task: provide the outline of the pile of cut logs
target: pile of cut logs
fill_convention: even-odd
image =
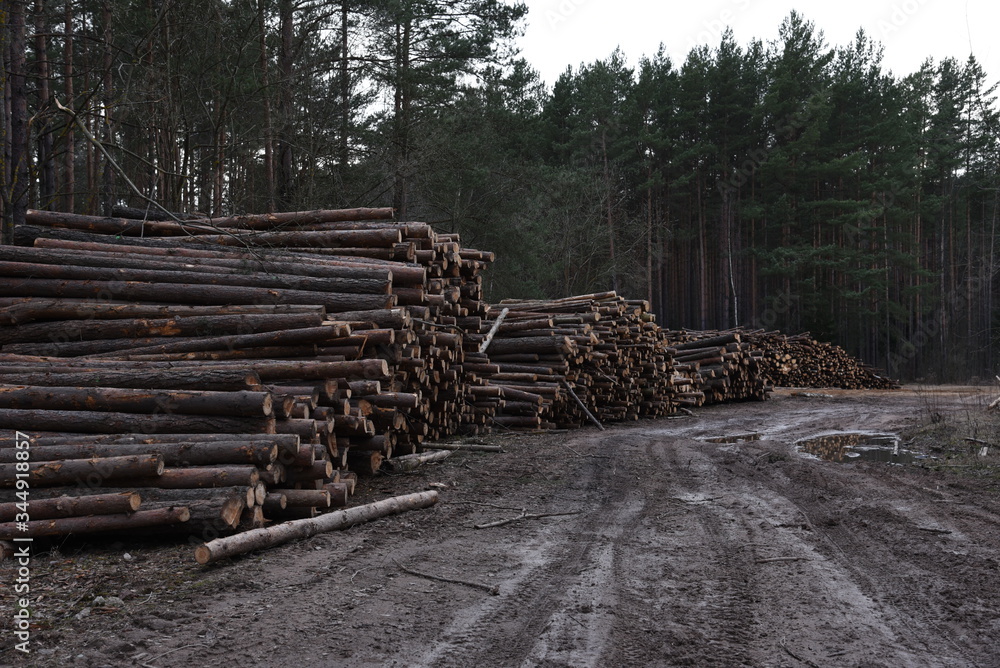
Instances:
[[[754,348],[760,352],[760,373],[775,385],[787,387],[839,388],[844,389],[898,389],[900,384],[880,371],[862,362],[834,344],[817,341],[808,333],[791,336],[776,332],[753,331],[744,333],[745,340],[749,340]]]
[[[186,222],[148,222],[32,212],[18,239],[33,247],[0,247],[0,429],[17,430],[42,439],[79,434],[59,443],[38,442],[32,446],[32,482],[82,496],[135,479],[144,504],[181,501],[180,493],[149,492],[154,487],[189,490],[237,486],[239,494],[196,493],[197,513],[184,526],[192,529],[201,518],[233,528],[259,525],[265,519],[299,517],[346,502],[342,469],[372,473],[392,453],[414,453],[423,441],[486,427],[490,416],[472,407],[473,390],[486,382],[458,375],[465,351],[460,326],[478,329],[485,314],[480,273],[493,254],[461,248],[456,237],[438,234],[422,223],[355,222],[389,216],[391,210],[350,210]],[[264,450],[214,446],[207,434],[224,435],[226,445],[268,436]],[[13,451],[3,452],[11,465],[0,463],[0,486],[14,486]],[[177,524],[180,516],[161,516],[163,523]],[[60,533],[51,523],[38,531]],[[282,231],[246,232],[271,226]],[[50,470],[67,470],[53,479]],[[65,446],[49,454],[48,445]]]
[[[508,428],[524,429],[579,426],[587,422],[619,421],[666,415],[674,411],[674,387],[670,372],[670,357],[645,302],[627,301],[612,291],[553,300],[507,300],[494,307],[480,334],[467,337],[479,343],[489,356],[489,368],[477,369],[487,377],[492,403],[498,412],[493,421]]]
[[[0,248],[0,540],[13,537],[20,508],[12,492],[23,470],[21,449],[30,451],[31,523],[16,535],[44,536],[101,531],[133,532],[174,530],[209,538],[346,505],[356,474],[378,471],[388,457],[418,453],[429,441],[496,428],[538,430],[661,416],[708,403],[766,399],[772,384],[873,383],[871,373],[837,348],[798,337],[742,332],[661,331],[644,301],[629,301],[612,292],[549,300],[508,300],[491,307],[483,301],[482,272],[494,258],[489,252],[461,248],[458,235],[438,234],[426,223],[390,222],[390,209],[353,209],[187,220],[103,218],[34,211],[16,232],[17,245]]]
[[[682,379],[686,379],[683,405],[693,406],[734,401],[766,400],[774,385],[761,373],[760,362],[763,354],[739,330],[720,332],[702,332],[681,330],[662,332],[673,358],[673,372]],[[682,383],[678,378],[675,385]]]

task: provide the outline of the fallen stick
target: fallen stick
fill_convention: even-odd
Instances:
[[[392,498],[370,504],[326,514],[313,518],[294,520],[270,527],[256,529],[210,541],[196,548],[195,557],[198,563],[204,565],[221,559],[310,537],[317,534],[342,529],[408,510],[426,508],[438,502],[438,491],[427,491]]]
[[[479,529],[492,528],[501,526],[521,520],[528,519],[535,519],[551,517],[567,516],[581,514],[577,510],[576,512],[560,513],[553,513],[531,514],[522,513],[520,516],[480,525],[475,525],[474,528]]]
[[[478,353],[485,353],[489,346],[500,327],[506,316],[509,312],[509,308],[504,308],[493,325],[486,338],[480,346]]]
[[[425,452],[416,454],[406,455],[388,460],[388,463],[395,472],[402,472],[411,471],[426,463],[438,461],[445,459],[454,453],[450,450],[432,450]]]
[[[570,385],[566,381],[562,381],[562,384],[591,421],[602,431],[606,430],[601,423],[586,406],[580,399]]]
[[[433,447],[438,450],[464,451],[479,452],[504,453],[502,446],[497,445],[475,444],[463,444],[459,443],[453,444],[449,444],[435,443]]]
[[[499,595],[499,586],[495,585],[488,585],[450,578],[424,573],[410,569],[402,565],[397,562],[397,566],[404,572],[416,576],[436,581],[462,585],[486,591],[492,595]]]

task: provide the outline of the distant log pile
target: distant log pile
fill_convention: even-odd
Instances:
[[[751,400],[766,400],[774,386],[761,371],[760,362],[763,354],[739,331],[715,332],[664,331],[663,336],[673,360],[673,373],[679,377],[674,384],[679,385],[685,378],[687,387],[683,395],[687,406]]]
[[[760,360],[761,373],[775,385],[790,387],[834,388],[849,389],[897,389],[901,386],[882,372],[860,361],[835,344],[816,341],[807,333],[791,336],[776,332],[758,332],[744,333],[744,338],[750,341],[754,348],[762,353]]]
[[[766,399],[773,383],[872,387],[878,376],[836,348],[807,338],[743,332],[662,331],[644,301],[629,301],[612,292],[548,300],[508,300],[492,307],[484,302],[482,272],[494,258],[492,253],[462,248],[458,235],[439,234],[425,223],[391,222],[389,209],[353,209],[176,221],[157,221],[33,212],[15,234],[20,246],[0,247],[0,500],[0,538],[111,531],[130,533],[177,531],[209,539],[285,519],[302,519],[347,504],[357,473],[374,474],[390,457],[418,453],[432,440],[498,429],[539,430],[666,416],[683,408],[721,402]],[[32,492],[31,523],[18,529],[17,473],[26,473]],[[30,464],[20,471],[15,432],[30,434]]]
[[[645,302],[630,302],[611,292],[544,301],[507,300],[493,308],[479,335],[468,336],[486,348],[490,367],[478,369],[488,380],[488,387],[493,390],[490,400],[498,413],[492,420],[505,427],[522,429],[582,426],[589,421],[618,421],[666,415],[674,411],[672,382],[669,373],[670,361]]]

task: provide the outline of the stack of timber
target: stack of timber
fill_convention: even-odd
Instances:
[[[862,389],[899,389],[899,382],[888,377],[885,373],[862,362],[834,344],[816,341],[808,332],[792,336],[776,332],[755,331],[743,334],[761,353],[761,373],[775,385],[787,387]]]
[[[276,460],[253,463],[263,496],[241,510],[241,527],[269,519],[312,516],[318,510],[343,505],[353,487],[348,469],[372,473],[393,453],[415,453],[426,440],[488,428],[490,413],[474,407],[475,389],[486,384],[473,374],[460,374],[465,351],[461,326],[479,328],[488,307],[482,302],[482,273],[493,254],[462,248],[456,235],[439,235],[424,223],[355,222],[386,216],[390,209],[242,217],[238,219],[155,223],[32,212],[18,239],[34,247],[0,247],[0,381],[20,390],[0,410],[0,429],[16,429],[39,438],[88,433],[87,438],[141,431],[144,438],[180,435],[198,443],[198,433],[229,434],[235,442],[249,432],[295,437],[300,446],[278,451]],[[261,415],[201,414],[194,411],[211,393],[252,393],[269,407]],[[89,458],[88,440],[75,442]],[[109,442],[104,454],[125,443]],[[137,402],[124,409],[124,396]]]
[[[670,359],[646,302],[625,300],[613,291],[554,300],[506,300],[493,307],[479,334],[467,337],[485,349],[490,362],[475,369],[488,378],[497,424],[514,429],[561,428],[579,426],[589,421],[608,422],[666,415],[674,411],[672,382],[669,373]]]
[[[679,391],[677,396],[679,405],[690,407],[717,403],[752,400],[757,401],[766,400],[773,388],[761,371],[760,362],[762,355],[751,342],[747,341],[740,331],[702,331],[676,330],[662,332],[663,338],[672,356],[675,388],[685,388]]]

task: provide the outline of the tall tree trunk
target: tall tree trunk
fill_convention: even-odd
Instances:
[[[267,36],[265,0],[259,0],[258,8],[259,14],[260,46],[260,61],[263,97],[264,129],[264,172],[266,195],[266,209],[269,213],[275,211],[275,180],[273,139],[274,135],[272,116],[269,74],[269,54],[267,46]]]
[[[104,120],[102,138],[104,144],[109,150],[114,140],[113,118],[112,107],[114,100],[113,73],[112,16],[111,0],[102,0],[103,42],[103,81],[102,90],[103,94]],[[103,215],[110,216],[114,204],[115,172],[110,160],[104,159],[103,166],[100,205]]]
[[[410,107],[411,102],[409,62],[411,19],[407,17],[396,25],[397,36],[396,43],[396,83],[394,99],[394,152],[395,156],[393,205],[400,219],[405,219],[407,215],[408,199],[408,190],[407,165],[409,157]]]
[[[44,0],[35,0],[35,41],[38,100],[38,120],[37,124],[39,181],[39,193],[38,208],[50,209],[55,199],[55,172],[53,156],[53,138],[48,118],[48,113],[51,107],[50,76],[48,57],[47,23],[48,17]]]
[[[75,209],[75,125],[71,119],[67,119],[67,123],[64,132],[64,144],[63,164],[64,168],[62,210],[73,213]],[[64,63],[63,67],[64,81],[64,90],[66,103],[71,109],[75,109],[74,96],[74,29],[72,0],[66,0],[64,14]]]
[[[347,0],[343,0],[341,4],[340,66],[341,120],[339,143],[339,163],[341,174],[341,186],[343,189],[343,183],[349,163],[349,142],[351,107],[351,86],[349,66],[349,4]]]
[[[294,6],[292,0],[279,0],[279,25],[281,44],[278,63],[280,81],[279,90],[278,111],[280,127],[277,145],[278,158],[277,173],[278,208],[285,210],[292,204],[293,192],[293,152],[291,142],[292,109],[293,101],[292,78],[294,51]]]
[[[4,195],[10,208],[9,214],[3,221],[2,239],[3,243],[12,243],[14,228],[23,224],[28,204],[29,179],[28,164],[28,135],[27,100],[25,86],[26,50],[25,35],[25,0],[10,0],[7,4],[9,37],[8,73],[10,92],[10,131],[9,136],[10,172],[11,178],[7,181]]]
[[[607,132],[606,127],[602,127],[601,141],[602,145],[603,171],[605,183],[606,197],[606,210],[609,238],[609,257],[611,273],[611,289],[617,292],[619,288],[615,249],[615,230],[613,214],[613,197],[607,146]]]

